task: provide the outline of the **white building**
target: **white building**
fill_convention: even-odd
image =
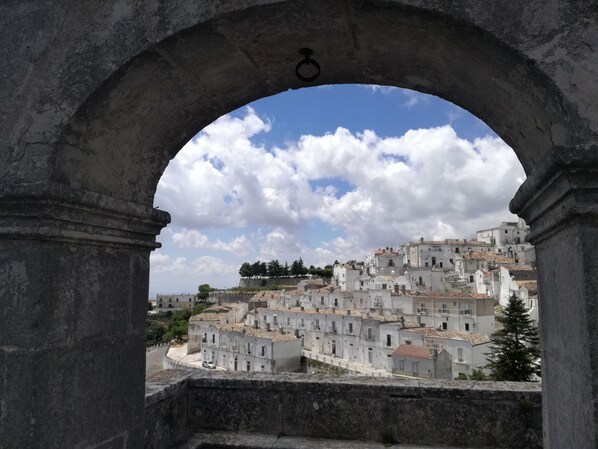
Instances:
[[[483,294],[440,293],[436,292],[414,295],[397,296],[395,303],[400,307],[404,315],[419,325],[434,329],[457,331],[490,335],[495,332],[494,307],[494,298]]]
[[[189,294],[169,295],[162,295],[158,294],[156,297],[156,310],[159,312],[171,310],[172,311],[188,309],[192,309],[195,305],[196,301],[196,295]]]
[[[270,331],[259,329],[241,324],[209,324],[200,327],[199,331],[202,338],[202,344],[201,348],[203,360],[214,362],[218,366],[233,371],[274,372],[296,371],[300,369],[301,347],[301,340],[291,334],[283,334],[277,331]]]
[[[443,349],[450,355],[452,363],[452,378],[458,378],[460,373],[470,376],[474,370],[483,370],[487,363],[487,358],[486,354],[490,352],[490,340],[488,336],[476,333],[472,333],[453,331],[444,331],[436,329],[426,328],[413,328],[400,330],[400,345],[411,345],[427,347],[436,347],[438,350]]]
[[[518,293],[520,288],[516,281],[533,281],[537,279],[537,273],[533,270],[531,266],[527,265],[509,264],[511,265],[503,265],[490,271],[493,294],[495,299],[499,302],[501,306],[506,307],[513,292]]]
[[[486,242],[496,247],[499,251],[508,255],[514,259],[516,263],[526,263],[526,254],[533,246],[525,241],[530,230],[524,220],[520,219],[516,222],[503,222],[497,227],[476,231],[476,239]]]
[[[476,252],[484,252],[493,250],[492,245],[486,242],[475,240],[464,240],[453,239],[426,241],[422,238],[419,242],[410,242],[401,246],[400,251],[403,257],[403,265],[407,267],[425,267],[448,268],[453,268],[455,257],[471,251]]]
[[[441,348],[403,344],[400,344],[394,351],[391,356],[392,360],[392,373],[430,379],[452,379],[452,362],[450,354]]]
[[[357,280],[364,274],[362,267],[354,264],[338,264],[333,267],[333,281],[335,285],[340,287],[342,291],[348,291],[359,290],[360,282]]]
[[[393,275],[398,274],[403,265],[403,259],[402,255],[391,247],[375,250],[366,257],[364,264],[366,271],[370,276],[385,275]]]

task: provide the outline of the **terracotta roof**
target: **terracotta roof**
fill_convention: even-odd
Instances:
[[[375,250],[374,251],[374,255],[380,255],[385,254],[394,255],[398,255],[398,252],[393,250],[394,251],[383,249],[377,249]]]
[[[190,321],[201,321],[206,322],[210,321],[219,322],[222,320],[222,314],[220,313],[204,313],[198,314],[190,317]]]
[[[217,314],[230,312],[231,308],[223,306],[217,305],[213,305],[204,310],[204,313],[213,313]]]
[[[426,337],[441,338],[456,340],[470,341],[473,345],[477,345],[486,343],[490,342],[490,338],[484,335],[476,333],[472,333],[457,331],[441,330],[433,328],[423,327],[414,329],[410,329],[410,331],[422,334]]]
[[[234,332],[246,336],[263,338],[271,340],[275,343],[289,341],[294,341],[298,339],[292,334],[282,334],[278,331],[269,331],[262,329],[256,329],[250,326],[246,326],[241,323],[236,324],[224,324],[211,326],[223,331]]]
[[[493,299],[493,297],[485,294],[479,293],[472,293],[450,292],[426,292],[422,293],[418,293],[411,296],[419,298],[426,297],[434,298],[467,299]]]
[[[392,354],[393,357],[403,357],[425,359],[430,359],[430,352],[428,346],[424,346],[408,345],[404,344],[397,347]]]
[[[537,280],[524,280],[522,281],[515,281],[516,284],[520,287],[525,287],[529,292],[533,294],[537,294],[538,290],[538,285]]]
[[[410,242],[408,245],[445,245],[468,246],[479,246],[488,247],[493,246],[486,242],[476,240],[450,239],[443,240],[439,240]]]
[[[517,264],[515,264],[511,263],[513,264],[508,264],[502,265],[502,267],[510,271],[533,271],[533,269],[531,265]]]
[[[503,264],[513,264],[513,259],[509,257],[504,256],[500,254],[491,252],[473,252],[471,253],[464,253],[462,257],[465,260],[482,260],[490,262],[498,263]]]
[[[305,309],[302,311],[300,307],[281,307],[258,308],[258,311],[283,312],[289,312],[310,314],[329,315],[333,315],[339,317],[345,316],[350,317],[359,317],[365,319],[377,320],[381,322],[398,322],[400,319],[400,315],[382,315],[375,313],[369,313],[369,317],[367,312],[358,310],[351,310],[351,314],[347,316],[346,310],[336,308],[334,312],[328,308],[319,308],[318,312],[314,309]]]

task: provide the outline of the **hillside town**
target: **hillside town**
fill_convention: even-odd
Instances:
[[[492,336],[496,329],[495,315],[501,312],[513,294],[522,300],[533,323],[538,324],[538,295],[534,248],[525,240],[529,229],[523,221],[505,222],[494,228],[477,231],[475,239],[420,240],[374,250],[361,261],[334,264],[331,278],[308,277],[282,280],[285,289],[258,292],[246,301],[221,301],[189,319],[187,344],[180,348],[171,348],[165,359],[165,367],[183,367],[265,372],[300,371],[302,359],[336,367],[351,374],[439,379],[471,378],[475,372],[484,372]],[[159,310],[190,308],[194,301],[190,295],[160,295],[155,302]]]

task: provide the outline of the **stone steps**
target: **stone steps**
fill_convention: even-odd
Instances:
[[[198,432],[198,433],[182,435],[168,448],[173,449],[385,449],[389,448],[394,449],[463,449],[445,446],[429,446],[394,444],[384,444],[379,442],[348,440],[338,440],[309,438],[230,432]]]

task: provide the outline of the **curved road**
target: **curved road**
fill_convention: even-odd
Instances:
[[[163,369],[163,362],[168,346],[164,346],[152,350],[146,353],[146,377],[154,373]]]

